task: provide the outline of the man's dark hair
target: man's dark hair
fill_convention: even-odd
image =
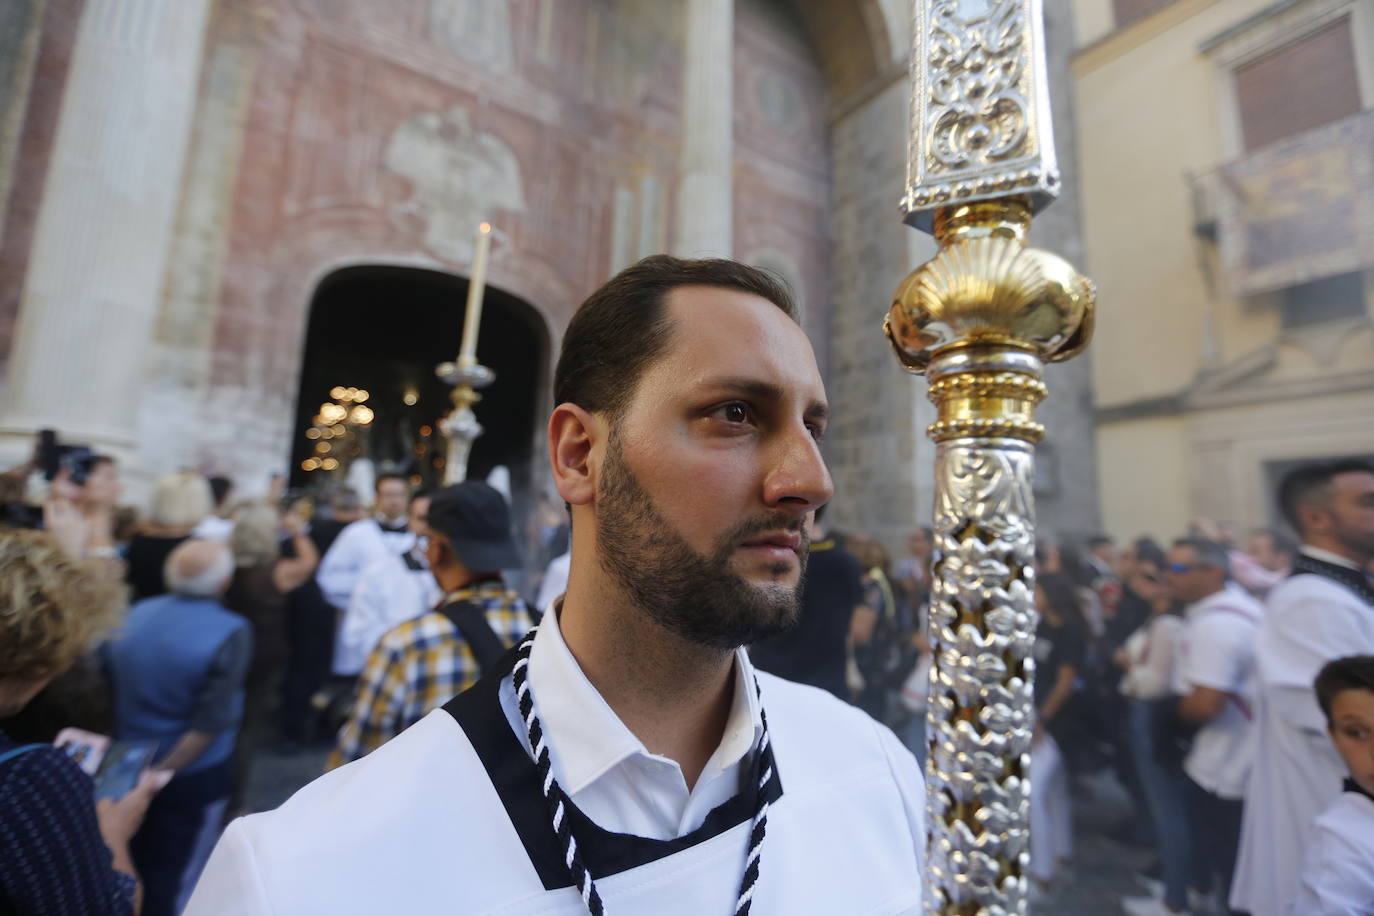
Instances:
[[[1278,490],[1279,506],[1286,521],[1298,534],[1304,534],[1300,517],[1300,509],[1321,502],[1328,494],[1333,477],[1347,473],[1365,473],[1374,474],[1374,464],[1360,459],[1343,459],[1335,461],[1304,465],[1291,471],[1283,477]]]
[[[389,480],[394,480],[402,482],[408,489],[410,485],[409,479],[406,475],[395,472],[385,472],[378,475],[375,480],[374,491],[379,493],[382,484]]]
[[[1104,534],[1097,534],[1089,537],[1086,541],[1086,549],[1093,550],[1103,546],[1111,546],[1115,543],[1111,536]]]
[[[669,292],[684,286],[706,286],[736,290],[769,300],[795,321],[797,310],[787,283],[767,271],[726,259],[685,260],[667,255],[656,255],[644,259],[620,272],[585,300],[574,315],[564,337],[554,379],[554,404],[573,403],[592,413],[618,414],[626,408],[644,371],[666,348],[672,328],[665,305]]]
[[[1332,723],[1332,705],[1336,695],[1346,690],[1359,689],[1374,692],[1374,655],[1356,655],[1336,659],[1329,662],[1321,669],[1314,682],[1317,699],[1329,727]]]
[[[207,479],[211,491],[213,502],[216,507],[222,506],[225,500],[233,488],[232,481],[228,478],[224,476],[212,476]]]
[[[1278,528],[1262,527],[1254,530],[1253,534],[1265,535],[1270,539],[1272,548],[1275,552],[1292,557],[1296,556],[1299,546],[1297,540],[1287,532]]]
[[[1221,569],[1228,580],[1230,576],[1230,565],[1228,551],[1215,541],[1199,537],[1186,537],[1175,540],[1173,546],[1191,548],[1196,556],[1196,565]]]
[[[433,488],[421,487],[413,491],[410,495],[409,500],[409,504],[413,504],[417,499],[432,497],[434,493]]]
[[[1146,535],[1137,538],[1134,543],[1134,549],[1137,560],[1150,562],[1162,569],[1166,562],[1165,551],[1153,537]]]
[[[88,467],[91,472],[102,465],[107,464],[115,466],[117,463],[114,457],[106,454],[92,454],[88,461]]]

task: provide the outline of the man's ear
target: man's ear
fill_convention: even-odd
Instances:
[[[606,430],[604,421],[573,403],[563,403],[554,409],[548,424],[548,443],[551,466],[555,484],[563,500],[573,506],[591,504],[596,492],[596,462],[593,457],[596,446],[603,440]]]
[[[446,538],[436,532],[431,530],[425,550],[426,560],[429,564],[431,569],[436,569],[445,565],[445,553],[449,548]]]

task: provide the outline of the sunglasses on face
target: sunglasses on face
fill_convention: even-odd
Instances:
[[[1167,565],[1167,571],[1177,574],[1182,574],[1200,567],[1195,564],[1190,564],[1174,562]]]

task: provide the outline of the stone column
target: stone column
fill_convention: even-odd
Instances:
[[[674,252],[685,257],[730,256],[732,251],[733,51],[733,0],[690,0],[685,4],[686,32],[683,87],[682,126]]]
[[[26,274],[0,429],[12,447],[41,427],[55,428],[62,439],[127,455],[132,444],[144,365],[160,300],[196,95],[210,0],[85,0]]]

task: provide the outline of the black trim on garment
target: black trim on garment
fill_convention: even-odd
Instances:
[[[570,887],[569,872],[551,823],[539,782],[536,766],[508,720],[500,702],[500,686],[513,670],[517,649],[512,648],[478,682],[443,706],[464,731],[483,765],[546,891]],[[677,839],[658,840],[603,830],[569,801],[568,809],[572,830],[586,867],[597,880],[676,854],[713,838],[753,818],[758,778],[758,754],[752,754],[744,789],[711,811],[699,828]],[[784,794],[775,763],[775,770],[765,790],[768,803],[773,804]]]
[[[1337,583],[1354,592],[1362,602],[1374,609],[1374,588],[1368,576],[1358,570],[1332,563],[1300,552],[1295,558],[1291,570],[1291,575],[1306,574],[1321,576]]]
[[[1343,781],[1343,792],[1350,792],[1362,795],[1374,802],[1374,795],[1365,789],[1352,779],[1348,778]]]

